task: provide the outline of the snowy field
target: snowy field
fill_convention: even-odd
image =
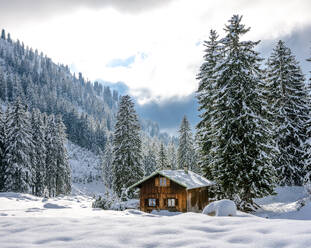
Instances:
[[[303,194],[302,188],[288,188],[286,189],[278,189],[279,195],[261,200],[264,208],[262,212],[257,214],[278,219],[268,219],[246,214],[240,212],[234,217],[211,217],[206,215],[193,213],[179,214],[147,214],[137,210],[115,211],[108,211],[91,208],[92,198],[85,195],[74,195],[66,197],[60,197],[47,200],[25,194],[9,193],[0,193],[0,248],[60,247],[64,248],[129,247],[200,247],[204,248],[213,247],[234,247],[297,248],[311,247],[311,215],[310,206],[306,205],[299,211],[294,207],[295,203]],[[309,220],[294,220],[293,212],[297,219],[305,218]],[[291,219],[285,218],[285,216],[292,217]]]

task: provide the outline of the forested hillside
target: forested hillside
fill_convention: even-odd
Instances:
[[[41,112],[49,114],[61,114],[66,127],[69,140],[81,146],[94,150],[103,149],[106,142],[107,133],[111,130],[114,124],[114,114],[117,108],[118,94],[116,91],[111,92],[109,88],[97,83],[92,84],[84,79],[82,74],[76,75],[70,72],[68,66],[54,64],[51,59],[35,50],[26,46],[19,41],[13,42],[9,35],[6,36],[3,30],[0,42],[0,99],[5,102],[12,102],[18,97],[22,98],[23,103],[28,105],[30,109],[35,108],[39,108]]]
[[[56,64],[48,57],[41,52],[34,50],[18,40],[16,42],[12,40],[11,36],[3,30],[0,39],[0,100],[3,102],[12,102],[20,97],[23,103],[27,105],[29,109],[37,108],[42,112],[49,114],[61,114],[64,122],[69,140],[78,145],[96,152],[104,151],[105,145],[115,123],[115,117],[118,106],[119,94],[116,90],[111,90],[108,86],[104,86],[100,83],[96,82],[93,83],[85,79],[81,73],[77,75],[71,73],[67,65]],[[142,130],[154,137],[159,137],[163,142],[168,143],[171,138],[165,133],[160,133],[159,126],[155,123],[149,120],[141,120]]]

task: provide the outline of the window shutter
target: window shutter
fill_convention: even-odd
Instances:
[[[166,198],[163,199],[164,202],[164,206],[167,207],[168,205],[168,199]]]
[[[170,179],[167,178],[166,181],[166,186],[168,186],[169,188],[170,184]]]
[[[148,199],[145,199],[145,207],[149,206],[149,204]]]
[[[176,197],[175,202],[175,206],[178,206],[178,199]]]
[[[155,186],[157,186],[158,188],[159,184],[159,178],[157,176],[155,179]]]
[[[156,199],[156,206],[159,206],[159,199]]]

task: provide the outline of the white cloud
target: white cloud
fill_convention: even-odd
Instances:
[[[133,14],[125,12],[119,12],[111,8],[95,9],[82,9],[46,20],[17,27],[8,27],[14,36],[43,51],[55,60],[62,63],[72,64],[87,77],[92,80],[100,78],[109,81],[124,81],[130,88],[133,94],[139,96],[142,103],[152,99],[160,99],[170,97],[174,95],[180,96],[189,95],[197,88],[196,74],[202,61],[203,47],[197,45],[198,41],[207,39],[211,27],[222,33],[224,25],[233,14],[240,14],[244,16],[243,23],[253,28],[246,38],[253,39],[274,39],[282,35],[290,33],[297,27],[303,26],[311,23],[311,16],[309,12],[311,5],[310,1],[259,0],[255,1],[232,1],[183,0],[174,1],[167,5],[144,12]],[[106,64],[115,59],[125,59],[135,54],[135,62],[127,67],[110,67]],[[152,94],[146,98],[142,94],[147,88]],[[305,45],[309,45],[308,40]]]

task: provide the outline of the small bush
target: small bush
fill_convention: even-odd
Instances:
[[[112,193],[107,192],[102,196],[97,196],[95,200],[92,204],[92,207],[95,208],[100,208],[106,210],[116,210],[120,211],[125,210],[125,203],[120,200],[116,195]]]

